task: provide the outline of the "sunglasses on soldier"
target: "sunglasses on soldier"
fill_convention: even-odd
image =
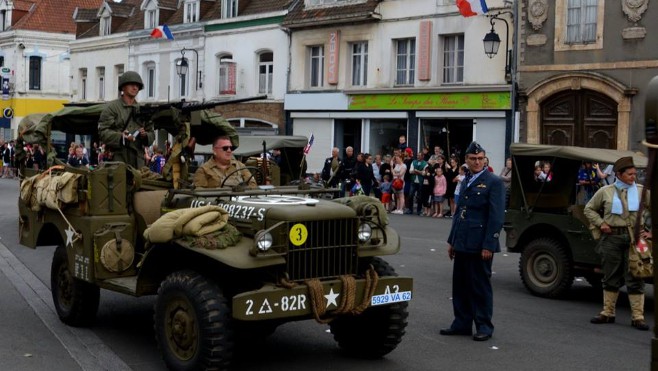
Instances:
[[[222,149],[222,151],[226,152],[230,150],[231,150],[232,153],[234,151],[239,147],[235,146],[215,146],[212,148],[221,149]]]

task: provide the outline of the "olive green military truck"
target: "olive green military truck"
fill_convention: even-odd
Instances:
[[[58,245],[52,261],[51,281],[54,304],[61,321],[72,326],[92,325],[99,303],[100,288],[132,296],[157,295],[154,310],[154,331],[167,368],[178,370],[201,369],[223,369],[229,366],[236,339],[271,334],[281,323],[308,319],[328,324],[339,346],[351,355],[379,358],[395,349],[406,331],[408,302],[412,296],[412,278],[399,276],[380,256],[395,254],[400,250],[400,236],[389,226],[386,213],[376,199],[363,197],[329,200],[320,197],[326,191],[295,186],[225,187],[214,189],[195,189],[190,183],[189,165],[192,137],[200,145],[207,145],[217,135],[228,135],[235,146],[240,146],[236,131],[214,111],[196,111],[189,105],[152,110],[155,127],[174,136],[173,151],[161,176],[114,162],[106,162],[94,169],[70,167],[55,157],[50,140],[57,132],[96,135],[96,123],[103,106],[71,107],[40,117],[29,117],[21,123],[19,147],[32,142],[49,148],[48,171],[20,168],[22,178],[19,211],[20,244],[30,247]],[[251,168],[257,178],[266,180],[265,168]]]
[[[523,284],[534,295],[553,298],[563,296],[571,287],[575,277],[583,277],[594,286],[601,286],[601,258],[595,249],[597,242],[592,236],[589,223],[583,212],[589,193],[613,179],[601,179],[598,185],[591,189],[579,184],[578,175],[585,161],[600,167],[602,172],[618,159],[625,156],[633,156],[635,164],[641,172],[647,165],[647,159],[643,155],[629,151],[562,146],[523,144],[512,144],[510,148],[513,162],[512,178],[505,224],[507,251],[520,253],[519,271]],[[551,174],[547,177],[539,174],[545,164],[549,164]]]

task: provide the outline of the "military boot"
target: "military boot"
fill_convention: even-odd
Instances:
[[[649,330],[649,326],[646,323],[643,315],[644,307],[644,294],[629,294],[628,296],[631,307],[632,315],[632,319],[631,326],[639,330],[645,331]]]
[[[596,324],[615,323],[615,313],[616,303],[619,293],[605,290],[603,292],[603,309],[601,313],[590,320],[591,323]]]

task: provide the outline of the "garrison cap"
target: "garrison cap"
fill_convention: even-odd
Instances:
[[[626,156],[628,157],[623,157],[617,160],[614,165],[613,167],[613,171],[617,172],[621,172],[628,168],[633,167],[635,167],[632,156]]]
[[[478,142],[474,141],[470,143],[465,152],[465,154],[478,154],[486,151],[484,149]]]

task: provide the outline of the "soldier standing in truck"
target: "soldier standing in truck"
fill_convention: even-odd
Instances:
[[[144,86],[139,73],[132,71],[128,71],[119,76],[119,85],[120,97],[106,105],[100,116],[98,127],[100,139],[114,153],[114,161],[121,161],[136,168],[140,168],[145,165],[143,156],[144,148],[149,146],[155,140],[155,135],[152,122],[139,122],[139,113],[140,109],[135,97]]]

